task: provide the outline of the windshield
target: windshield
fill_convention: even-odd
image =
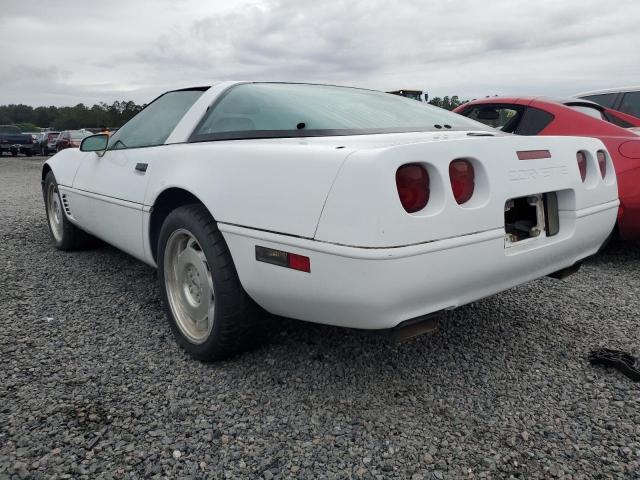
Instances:
[[[238,84],[227,91],[210,109],[191,137],[191,141],[200,141],[220,139],[265,138],[346,135],[401,132],[452,130],[489,130],[486,126],[457,114],[410,99],[386,93],[362,89],[322,85],[267,83]]]

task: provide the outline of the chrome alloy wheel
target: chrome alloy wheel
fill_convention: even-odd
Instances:
[[[63,234],[63,214],[57,187],[54,183],[49,183],[47,191],[47,210],[50,228],[56,242],[61,242]]]
[[[212,329],[215,305],[215,299],[211,269],[204,252],[193,234],[185,229],[179,229],[171,233],[167,241],[164,256],[164,282],[171,311],[181,332],[191,343],[200,344],[207,340]]]

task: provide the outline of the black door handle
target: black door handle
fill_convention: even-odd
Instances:
[[[148,165],[147,163],[137,163],[134,170],[142,172],[146,172]]]

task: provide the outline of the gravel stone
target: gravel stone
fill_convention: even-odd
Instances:
[[[640,467],[640,398],[637,385],[616,371],[591,367],[585,358],[592,349],[605,346],[640,355],[640,245],[615,243],[564,282],[545,278],[444,314],[436,332],[398,345],[390,343],[386,332],[366,332],[271,318],[273,334],[263,347],[228,361],[205,365],[186,356],[174,341],[160,303],[155,270],[105,244],[69,254],[53,249],[46,226],[40,182],[41,158],[1,157],[0,163],[0,479],[221,478],[375,479],[568,478],[638,478]]]

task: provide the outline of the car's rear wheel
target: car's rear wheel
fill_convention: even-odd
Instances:
[[[158,273],[161,293],[169,322],[179,344],[195,358],[206,361],[227,358],[253,346],[259,336],[256,326],[257,308],[242,287],[226,243],[209,212],[202,205],[192,204],[177,208],[167,216],[161,228],[158,244]]]
[[[83,231],[78,228],[68,220],[63,210],[62,202],[56,181],[53,172],[49,171],[46,176],[44,183],[44,197],[47,219],[50,232],[56,248],[65,251],[73,250],[84,247],[90,243],[91,237]]]

